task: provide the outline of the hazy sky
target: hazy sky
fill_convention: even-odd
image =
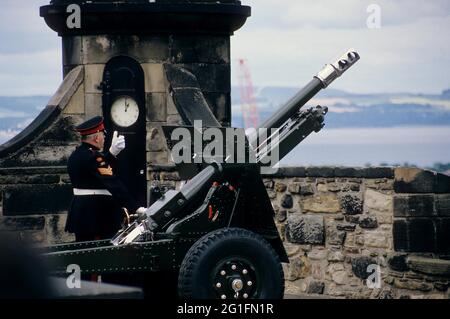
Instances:
[[[283,86],[302,86],[326,63],[331,61],[352,46],[360,52],[361,58],[357,66],[334,83],[332,87],[360,93],[388,92],[438,93],[450,86],[450,0],[242,0],[243,4],[252,5],[252,16],[244,27],[232,37],[232,59],[245,58],[250,66],[254,84],[260,86],[268,85]],[[53,94],[61,81],[61,57],[60,38],[46,26],[39,14],[39,5],[48,4],[50,0],[1,0],[0,21],[0,95],[20,95]],[[367,28],[367,19],[374,11],[366,12],[371,3],[380,7],[380,28]],[[233,74],[233,84],[237,77]]]

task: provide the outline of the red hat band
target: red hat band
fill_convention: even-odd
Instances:
[[[84,136],[96,133],[105,130],[104,124],[102,123],[98,125],[98,126],[84,130],[82,130],[78,129],[78,132],[83,136]]]

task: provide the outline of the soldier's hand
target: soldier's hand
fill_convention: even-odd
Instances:
[[[137,220],[140,221],[144,220],[146,217],[146,213],[147,208],[143,207],[139,207],[134,214],[130,216],[133,222]]]
[[[147,208],[143,207],[139,207],[136,211],[136,215],[140,216],[137,218],[140,220],[141,220],[145,219],[147,215],[146,214]]]
[[[112,139],[111,146],[109,150],[112,155],[117,156],[125,147],[125,137],[122,135],[118,135],[118,131],[114,131]]]
[[[143,207],[139,207],[136,211],[137,214],[145,214],[145,213],[147,209],[148,208]]]

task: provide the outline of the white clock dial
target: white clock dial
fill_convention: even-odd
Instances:
[[[133,98],[126,96],[122,96],[117,98],[114,102],[111,107],[111,118],[115,124],[124,127],[128,127],[134,124],[137,120],[139,116],[139,108],[136,102]]]

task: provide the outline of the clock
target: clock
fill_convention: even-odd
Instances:
[[[139,108],[137,102],[132,98],[128,96],[119,96],[113,103],[111,107],[111,111],[110,112],[112,121],[117,125],[123,127],[128,127],[134,124],[138,120],[139,114]]]

